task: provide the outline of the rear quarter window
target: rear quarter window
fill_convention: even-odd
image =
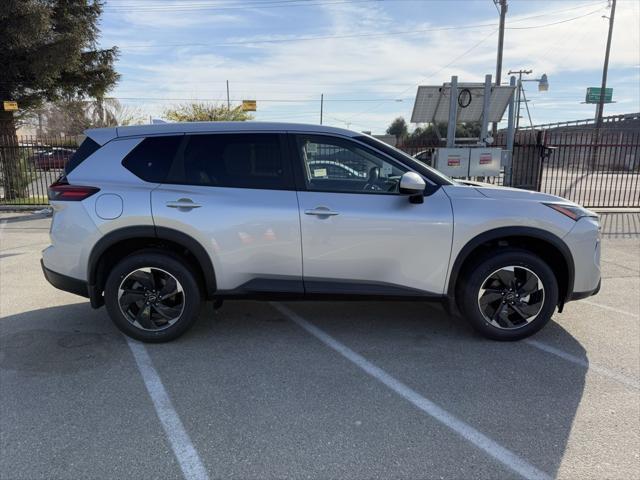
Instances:
[[[172,136],[150,137],[146,138],[127,155],[122,161],[122,165],[138,177],[145,181],[152,183],[163,183],[165,180],[178,150],[180,143],[184,137],[182,134],[177,136]]]
[[[100,145],[90,138],[88,136],[82,143],[78,149],[73,154],[68,161],[65,166],[65,173],[68,174],[72,171],[78,166],[87,158],[99,149],[100,149]]]

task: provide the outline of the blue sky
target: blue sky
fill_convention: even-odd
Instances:
[[[495,73],[498,13],[491,0],[107,0],[102,20],[102,47],[119,46],[121,54],[117,67],[123,78],[111,94],[145,117],[160,117],[165,107],[184,102],[179,99],[226,100],[226,79],[230,84],[230,96],[235,105],[242,99],[257,99],[256,120],[319,123],[320,95],[324,93],[324,124],[382,133],[395,116],[410,118],[417,85],[440,85],[456,74],[462,82],[483,81],[485,73]],[[534,83],[526,84],[533,123],[589,118],[594,115],[594,106],[582,104],[587,87],[600,85],[608,22],[600,16],[609,14],[608,1],[535,0],[509,0],[503,69],[503,83],[507,82],[509,69],[530,68],[534,77],[547,73],[550,85],[549,92],[538,92]],[[608,83],[614,90],[614,103],[606,106],[605,114],[640,112],[640,0],[618,0]]]

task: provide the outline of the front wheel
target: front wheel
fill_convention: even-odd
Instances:
[[[529,251],[513,248],[507,248],[493,251],[478,259],[476,263],[465,270],[458,298],[459,307],[464,316],[477,331],[486,337],[497,340],[518,340],[529,336],[541,329],[550,319],[558,302],[558,284],[555,275],[547,263]]]
[[[180,261],[172,255],[161,252],[152,251],[133,254],[120,261],[109,274],[104,288],[105,305],[111,318],[119,329],[132,338],[146,342],[163,342],[173,340],[187,331],[195,321],[200,304],[200,292],[193,273]]]

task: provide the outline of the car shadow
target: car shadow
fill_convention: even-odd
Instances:
[[[307,320],[417,392],[551,476],[556,475],[562,461],[577,409],[584,392],[586,369],[539,350],[525,342],[493,342],[476,335],[463,320],[450,316],[440,307],[419,302],[288,302],[287,306]],[[113,326],[104,309],[94,310],[85,303],[44,308],[8,316],[0,320],[0,368],[27,380],[34,375],[72,375],[85,370],[121,368],[128,349],[123,335]],[[222,355],[252,355],[248,349],[277,343],[283,357],[288,355],[286,342],[297,342],[303,352],[310,341],[317,348],[316,341],[268,303],[228,302],[217,312],[209,305],[203,307],[198,322],[188,333],[171,343],[147,347],[163,379],[172,367],[188,372],[191,367],[215,362]],[[553,331],[554,345],[587,362],[585,349],[559,324],[553,321],[545,328]],[[322,364],[310,362],[304,366],[308,371],[325,368]],[[198,387],[198,379],[191,379],[191,388],[216,388],[204,383]],[[244,363],[237,362],[238,375],[246,375]],[[326,348],[325,358],[339,357],[337,353]],[[277,375],[304,375],[299,369]],[[285,331],[294,333],[281,342]]]

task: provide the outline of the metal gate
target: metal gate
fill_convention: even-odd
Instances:
[[[591,208],[640,208],[640,128],[605,128],[598,133],[592,128],[577,128],[529,130],[520,130],[515,138],[510,172],[503,170],[499,177],[485,177],[478,180],[499,185],[510,185],[518,188],[539,191],[559,196]],[[437,144],[419,145],[402,145],[398,147],[428,164],[435,149],[442,145]],[[499,133],[496,145],[505,148],[505,133]]]
[[[598,133],[594,129],[557,131],[547,130],[519,132],[514,146],[511,184],[516,187],[530,189],[557,195],[588,207],[610,208],[631,207],[640,207],[640,130],[603,130]]]

